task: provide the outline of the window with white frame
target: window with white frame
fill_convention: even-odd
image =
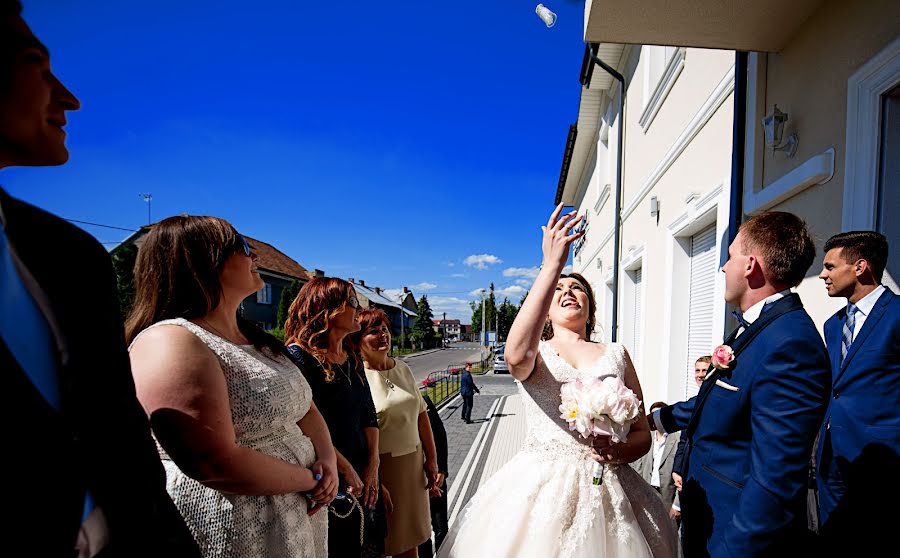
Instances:
[[[693,235],[690,240],[690,276],[687,339],[687,369],[685,383],[685,397],[689,398],[697,394],[698,390],[694,377],[694,365],[697,359],[710,353],[712,346],[715,297],[716,264],[716,225],[714,224]]]
[[[639,370],[641,361],[641,345],[643,294],[643,267],[638,267],[626,272],[629,283],[626,293],[626,298],[624,309],[627,314],[623,322],[623,339],[635,365]]]
[[[266,283],[263,288],[257,291],[257,303],[262,304],[272,304],[272,284]]]
[[[645,67],[644,96],[643,94],[644,105],[647,105],[653,92],[663,76],[667,65],[669,61],[678,49],[678,47],[648,45],[641,48],[646,49],[647,55]]]

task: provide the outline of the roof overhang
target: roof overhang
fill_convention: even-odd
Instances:
[[[589,162],[593,151],[596,147],[597,137],[601,124],[601,118],[609,90],[618,83],[603,68],[595,68],[591,73],[590,68],[593,64],[586,50],[581,73],[583,78],[590,77],[581,90],[577,122],[570,127],[556,195],[555,204],[562,202],[566,205],[573,205],[586,166]],[[618,71],[625,45],[617,44],[599,44],[596,49],[596,56]]]
[[[586,43],[606,42],[615,43],[687,46],[730,50],[776,52],[782,50],[799,29],[822,4],[824,0],[680,0],[676,2],[669,0],[587,0],[585,6],[584,39]]]

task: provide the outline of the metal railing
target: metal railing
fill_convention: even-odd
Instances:
[[[428,395],[432,402],[436,405],[455,395],[459,392],[461,375],[466,363],[448,365],[446,369],[432,372],[421,382],[420,391]],[[491,369],[492,356],[489,352],[486,357],[478,361],[471,362],[473,374],[483,374]]]

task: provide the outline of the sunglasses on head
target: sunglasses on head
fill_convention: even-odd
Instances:
[[[237,237],[238,243],[242,246],[243,252],[245,256],[250,257],[251,255],[251,247],[247,241],[242,235],[238,234]]]

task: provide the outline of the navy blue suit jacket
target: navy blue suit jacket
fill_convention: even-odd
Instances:
[[[474,393],[478,392],[478,388],[475,385],[474,380],[471,373],[463,371],[461,378],[460,391],[460,395],[465,396],[469,396],[474,395]]]
[[[737,354],[731,370],[714,372],[703,384],[695,398],[656,411],[666,432],[682,430],[687,441],[683,467],[684,486],[681,494],[685,556],[787,556],[801,553],[806,542],[806,497],[809,461],[815,436],[825,411],[830,389],[830,374],[827,354],[823,342],[796,293],[776,301],[736,339],[731,335],[726,341]]]
[[[898,489],[895,476],[900,467],[900,343],[900,298],[887,288],[878,299],[841,363],[841,335],[847,315],[844,307],[826,322],[824,330],[832,371],[832,396],[820,434],[817,458],[821,533],[839,538],[851,535],[857,541],[860,528],[873,525],[873,520],[887,515],[877,513],[877,509],[896,511]]]

